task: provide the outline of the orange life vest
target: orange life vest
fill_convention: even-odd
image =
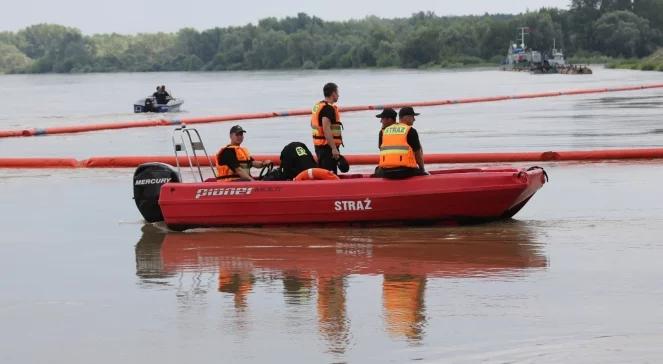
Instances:
[[[248,149],[239,146],[233,145],[228,145],[220,150],[217,154],[216,158],[217,166],[217,179],[227,181],[237,179],[241,177],[235,173],[229,166],[225,164],[221,164],[219,157],[225,149],[234,149],[236,154],[237,159],[240,167],[245,169],[245,170],[249,171],[251,166],[251,157]]]
[[[380,147],[380,159],[379,166],[382,168],[397,168],[401,167],[418,168],[414,152],[408,143],[407,136],[411,126],[401,123],[396,123],[385,128],[382,133],[382,143]]]
[[[328,170],[320,168],[310,168],[301,172],[293,179],[294,181],[313,180],[337,180],[340,178],[335,174]]]
[[[343,144],[341,132],[342,132],[342,125],[340,117],[340,113],[337,105],[330,104],[323,100],[314,105],[312,110],[311,123],[313,142],[315,146],[319,146],[328,145],[324,132],[322,124],[320,121],[320,113],[325,105],[329,105],[333,107],[335,111],[335,121],[332,121],[331,126],[331,130],[334,142],[337,147]]]

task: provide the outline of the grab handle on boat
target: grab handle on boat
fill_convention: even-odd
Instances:
[[[546,183],[549,181],[549,177],[547,173],[544,168],[543,168],[539,166],[532,166],[527,169],[527,171],[530,171],[540,169],[543,173],[544,178]]]

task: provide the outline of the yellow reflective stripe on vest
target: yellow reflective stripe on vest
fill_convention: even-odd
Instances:
[[[380,148],[381,154],[407,154],[410,148],[407,146],[386,146]]]

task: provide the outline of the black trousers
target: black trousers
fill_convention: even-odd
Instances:
[[[391,179],[402,179],[415,176],[426,175],[418,168],[405,168],[407,167],[399,168],[395,168],[385,169],[377,167],[375,171],[375,177],[381,177]]]
[[[319,168],[325,169],[330,171],[334,173],[334,174],[338,174],[337,165],[337,161],[333,158],[331,146],[327,145],[321,146],[315,146],[315,151],[318,162]]]

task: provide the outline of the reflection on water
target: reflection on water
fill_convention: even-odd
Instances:
[[[280,290],[286,306],[314,306],[319,333],[332,353],[343,353],[349,344],[351,329],[347,292],[351,276],[381,276],[382,306],[384,325],[387,335],[417,343],[424,337],[426,321],[425,299],[428,279],[504,277],[509,278],[525,275],[529,270],[547,267],[547,258],[541,254],[538,238],[523,222],[509,221],[480,226],[445,228],[379,229],[300,229],[199,230],[183,233],[167,233],[151,225],[144,226],[142,236],[136,247],[137,274],[143,285],[150,286],[181,282],[186,274],[197,276],[190,292],[207,295],[213,289],[201,289],[199,283],[204,281],[203,275],[217,276],[218,292],[233,295],[233,308],[240,320],[248,318],[240,314],[246,310],[256,284]],[[182,288],[180,283],[176,284],[179,298]]]
[[[345,277],[322,276],[317,279],[317,311],[320,334],[329,342],[330,350],[335,353],[343,353],[348,344],[349,330],[350,324],[346,310],[346,292]]]
[[[392,336],[402,336],[414,341],[422,339],[422,332],[425,321],[424,308],[424,295],[426,278],[422,276],[400,275],[384,275],[383,286],[383,303],[388,331]]]
[[[247,304],[246,300],[249,293],[251,292],[255,279],[251,272],[243,271],[235,271],[226,267],[220,267],[218,275],[218,292],[229,293],[234,295],[234,305],[237,310],[243,310]]]

